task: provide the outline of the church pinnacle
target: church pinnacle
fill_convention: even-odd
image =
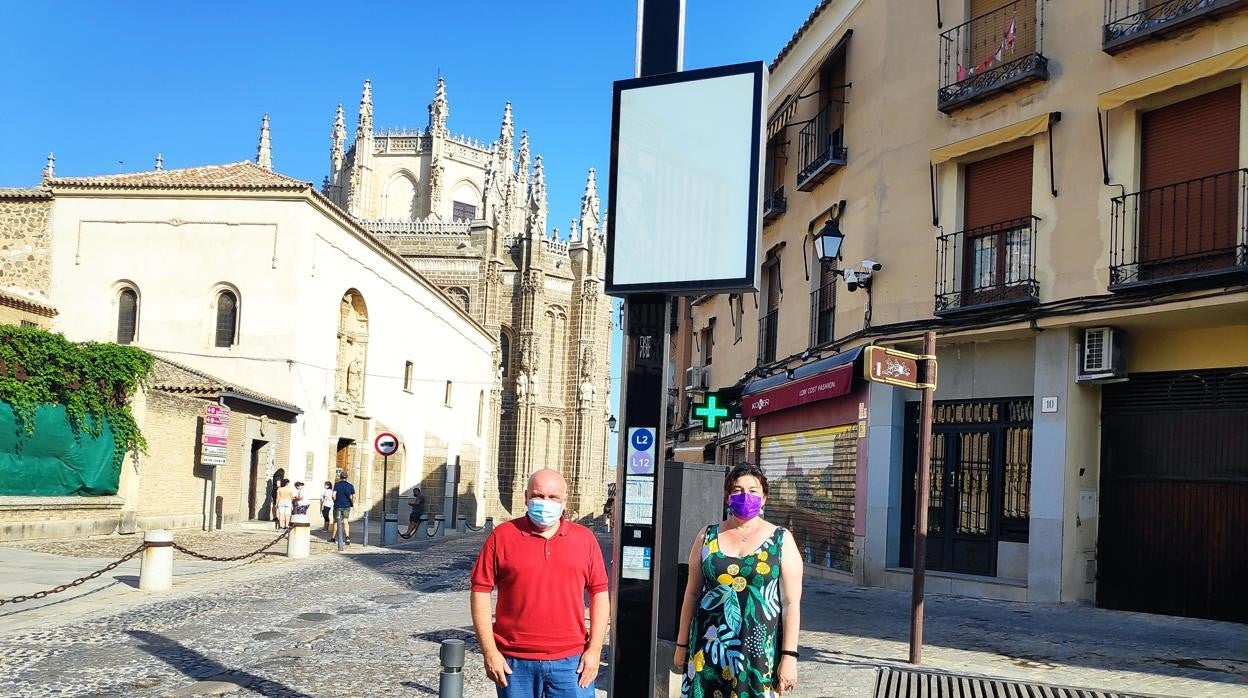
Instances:
[[[589,168],[584,193],[581,199],[580,222],[581,239],[592,243],[598,235],[600,230],[599,225],[600,203],[596,188],[596,168]]]
[[[371,80],[365,80],[363,87],[358,116],[356,135],[357,142],[363,138],[371,138],[373,131],[373,109],[371,87]]]
[[[344,157],[345,141],[346,137],[345,128],[345,121],[342,103],[338,103],[335,118],[331,134],[331,172],[337,174],[342,168]]]
[[[270,123],[269,116],[266,112],[262,119],[261,127],[256,159],[256,164],[262,168],[272,171],[273,167],[270,134]]]
[[[42,176],[43,181],[46,182],[54,178],[55,160],[54,152],[49,152],[47,158],[43,171]]]
[[[447,136],[447,119],[449,115],[449,110],[444,79],[439,75],[436,86],[434,100],[428,105],[429,117],[428,130],[431,135],[442,137]]]

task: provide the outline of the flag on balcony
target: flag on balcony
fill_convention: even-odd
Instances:
[[[1012,54],[1014,52],[1016,37],[1016,15],[1012,17],[1003,42],[1002,48],[1008,48]]]
[[[971,75],[977,74],[989,69],[995,64],[1003,60],[1007,49],[1013,54],[1016,42],[1016,14],[1011,20],[1000,44],[995,52],[983,60],[980,64],[968,70],[959,62],[957,66],[957,81],[961,82]]]

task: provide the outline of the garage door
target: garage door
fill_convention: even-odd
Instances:
[[[1133,374],[1129,382],[1104,386],[1102,405],[1101,515],[1098,548],[1098,605],[1109,608],[1243,622],[1248,621],[1248,519],[1248,372],[1248,368]]]

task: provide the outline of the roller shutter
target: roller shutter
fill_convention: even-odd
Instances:
[[[856,425],[843,426],[765,437],[761,439],[760,466],[769,480],[770,492],[764,516],[769,520],[790,530],[808,563],[849,571],[852,567],[858,431]]]

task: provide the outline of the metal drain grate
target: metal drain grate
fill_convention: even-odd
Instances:
[[[964,676],[934,671],[902,669],[881,667],[877,672],[874,698],[1155,698],[1143,694],[1106,691],[1023,682],[1001,679]]]

